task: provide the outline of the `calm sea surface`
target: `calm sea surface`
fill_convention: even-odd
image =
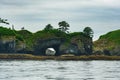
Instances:
[[[59,61],[48,60],[44,61],[0,61],[0,80],[120,80],[120,61]]]

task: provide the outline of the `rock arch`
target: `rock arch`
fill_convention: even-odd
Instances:
[[[37,55],[45,55],[45,53],[46,49],[50,47],[55,49],[56,51],[56,56],[60,55],[59,50],[60,45],[65,41],[63,38],[53,38],[49,39],[40,39],[35,43],[34,48],[34,54]]]

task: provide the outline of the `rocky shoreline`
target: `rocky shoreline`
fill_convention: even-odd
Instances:
[[[63,56],[37,56],[29,54],[0,54],[0,60],[120,60],[120,56],[113,56],[99,55],[93,55],[85,56],[87,55],[79,56],[71,56],[67,55]]]

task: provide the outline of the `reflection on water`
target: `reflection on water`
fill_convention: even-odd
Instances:
[[[0,61],[0,80],[120,80],[120,61],[56,61],[49,60],[45,61]]]

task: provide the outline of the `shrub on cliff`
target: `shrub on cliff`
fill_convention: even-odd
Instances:
[[[107,34],[100,36],[99,40],[100,39],[105,39],[109,41],[113,42],[117,44],[120,44],[120,29],[118,30],[112,31],[107,33]]]
[[[51,24],[47,24],[49,25],[46,25],[44,29],[45,31],[49,31],[53,29],[53,26]]]
[[[18,34],[25,39],[27,39],[31,37],[33,35],[30,31],[26,30],[19,30],[21,31],[17,31],[16,34]]]
[[[13,30],[0,26],[0,36],[15,36],[15,34]]]
[[[70,33],[68,31],[70,26],[66,21],[62,21],[58,23],[59,27],[59,30],[66,33]]]
[[[85,27],[83,31],[83,32],[85,35],[86,36],[93,38],[91,37],[93,37],[93,33],[94,33],[92,29],[89,27]]]

